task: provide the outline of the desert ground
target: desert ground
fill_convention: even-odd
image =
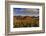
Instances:
[[[14,28],[26,27],[39,27],[39,16],[35,17],[36,16],[13,16],[13,22]]]

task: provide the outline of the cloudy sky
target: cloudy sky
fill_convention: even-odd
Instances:
[[[13,8],[13,16],[20,16],[18,15],[23,16],[39,16],[39,9],[27,8]]]

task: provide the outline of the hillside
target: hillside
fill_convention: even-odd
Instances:
[[[39,15],[38,17],[32,16],[14,16],[14,20],[12,21],[14,21],[13,25],[14,23],[14,28],[19,27],[38,27],[39,25]]]

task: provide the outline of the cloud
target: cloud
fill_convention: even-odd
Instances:
[[[35,9],[27,8],[14,8],[13,10],[13,14],[14,16],[19,15],[39,15],[39,9]]]

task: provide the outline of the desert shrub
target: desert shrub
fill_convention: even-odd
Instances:
[[[27,27],[27,26],[26,22],[24,25],[23,23],[23,27]]]
[[[39,19],[38,21],[35,17],[35,19],[33,19],[32,23],[33,25],[31,26],[36,27],[37,27],[39,23]]]
[[[23,23],[22,21],[19,25],[19,27],[23,27]]]
[[[33,27],[39,27],[39,25],[38,24],[34,24]]]
[[[14,23],[14,28],[17,27],[18,27],[18,25]]]

